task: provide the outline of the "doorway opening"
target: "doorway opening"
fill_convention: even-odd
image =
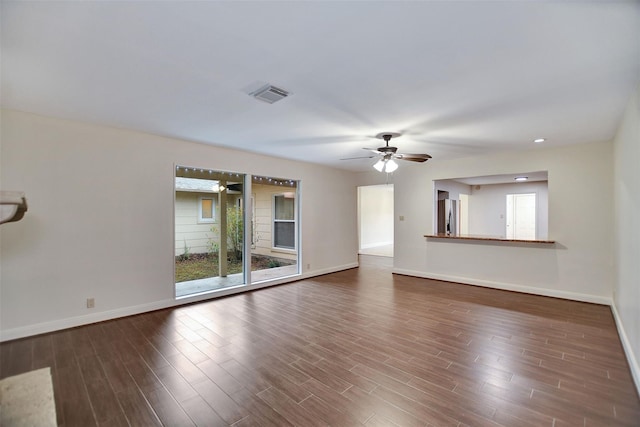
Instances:
[[[358,219],[359,255],[371,255],[387,257],[394,257],[394,188],[393,184],[365,186],[358,187]]]
[[[532,240],[536,239],[536,193],[527,193],[523,194],[506,194],[506,237],[510,239],[515,239]]]

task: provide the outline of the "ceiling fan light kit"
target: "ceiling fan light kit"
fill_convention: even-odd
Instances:
[[[401,136],[401,133],[395,132],[381,132],[375,136],[376,138],[385,140],[385,146],[374,149],[366,149],[382,156],[373,166],[377,171],[381,172],[392,173],[398,168],[398,164],[393,159],[406,160],[416,162],[425,162],[432,157],[427,154],[409,154],[397,153],[397,147],[389,146],[389,141],[393,138]]]
[[[374,155],[346,158],[340,160],[348,160],[366,158],[373,158],[377,155],[380,156],[379,160],[372,166],[379,172],[393,173],[398,167],[398,165],[394,159],[423,163],[432,157],[428,154],[419,154],[397,153],[397,147],[389,146],[389,142],[392,138],[401,136],[401,134],[397,132],[382,132],[375,136],[376,138],[385,140],[385,146],[374,149],[370,148],[363,148],[366,150],[371,151]]]
[[[393,172],[398,168],[398,165],[393,159],[389,158],[388,159],[384,158],[379,160],[373,166],[374,168],[380,172],[392,173]]]

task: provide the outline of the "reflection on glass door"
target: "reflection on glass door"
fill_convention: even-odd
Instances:
[[[244,253],[244,174],[233,173],[189,167],[176,166],[175,178],[175,296],[180,297],[242,285],[246,283],[243,265]]]
[[[252,194],[251,199],[254,203],[251,222],[253,226],[251,231],[252,251],[251,282],[256,283],[278,278],[299,274],[299,247],[298,192],[299,186],[297,181],[279,178],[254,176],[252,180]]]

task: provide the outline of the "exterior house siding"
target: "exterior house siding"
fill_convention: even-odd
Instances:
[[[297,256],[295,251],[291,250],[273,248],[273,196],[279,194],[289,191],[295,191],[295,189],[256,184],[254,183],[252,189],[253,189],[254,211],[254,225],[252,253],[262,255],[292,260],[296,260]]]
[[[177,190],[175,204],[175,257],[185,253],[185,244],[191,254],[204,253],[209,252],[209,241],[218,239],[217,229],[213,231],[218,225],[218,213],[217,193],[182,191]],[[267,185],[253,184],[254,219],[252,241],[252,254],[262,255],[291,260],[296,260],[296,253],[292,250],[273,248],[273,196],[287,191],[283,188]],[[213,197],[216,220],[212,223],[199,223],[198,205],[200,197]]]
[[[200,223],[198,220],[199,214],[198,209],[199,197],[214,197],[214,206],[217,213],[217,194],[208,193],[176,191],[175,208],[175,255],[177,256],[185,253],[185,244],[191,254],[200,253],[205,253],[209,251],[209,243],[210,239],[216,238],[218,234],[211,231],[212,227],[217,225],[217,220],[212,223]]]

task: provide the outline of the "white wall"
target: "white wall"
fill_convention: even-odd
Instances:
[[[459,200],[459,194],[471,194],[471,186],[456,181],[450,180],[441,180],[434,183],[435,189],[434,193],[435,195],[434,204],[437,199],[437,190],[446,191],[449,193],[449,199],[455,200]]]
[[[358,187],[358,199],[359,207],[358,212],[359,218],[360,240],[360,248],[364,249],[379,246],[393,244],[393,206],[394,202],[393,191],[393,185],[375,185]]]
[[[301,181],[302,255],[305,275],[319,274],[357,265],[356,190],[353,174],[349,172],[135,132],[3,110],[1,120],[0,174],[2,190],[25,190],[29,209],[22,221],[2,225],[0,229],[0,337],[4,340],[167,306],[175,304],[173,276],[174,252],[174,164],[271,176],[284,176]],[[331,206],[332,217],[341,219],[328,225],[325,206]],[[89,296],[95,298],[96,308],[87,310],[84,303]]]
[[[501,236],[506,237],[506,194],[536,193],[536,239],[546,239],[548,232],[548,186],[546,182],[537,182],[498,184],[476,186],[472,187],[469,199],[469,235]]]
[[[612,169],[612,143],[599,143],[556,148],[535,147],[525,153],[513,152],[449,161],[434,159],[424,164],[402,163],[392,178],[395,190],[395,248],[394,271],[398,273],[568,298],[609,304],[612,292],[613,267],[611,227],[606,224],[613,224]],[[549,238],[557,241],[556,245],[426,239],[423,235],[432,233],[434,189],[433,181],[464,176],[478,176],[514,173],[523,170],[548,170]],[[363,173],[358,178],[358,185],[373,184],[385,179],[383,174]]]
[[[615,222],[611,228],[614,235],[615,270],[614,293],[614,310],[617,315],[618,326],[630,363],[637,387],[640,392],[640,194],[640,85],[631,98],[625,113],[624,118],[614,141],[614,174],[613,185],[615,216]]]

